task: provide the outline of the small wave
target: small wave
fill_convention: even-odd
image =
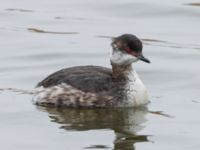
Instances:
[[[8,8],[4,10],[8,11],[12,11],[23,12],[35,12],[32,10],[23,9],[17,8]]]
[[[36,93],[33,91],[21,89],[15,88],[0,88],[0,92],[13,92],[21,94],[27,94],[32,95]]]
[[[168,41],[153,39],[149,39],[143,38],[142,40],[144,44],[154,46],[164,47],[177,48],[181,48],[179,49],[184,48],[186,48],[199,50],[200,49],[200,45],[193,44],[177,43]]]
[[[91,146],[83,148],[86,149],[109,149],[112,148],[106,145],[93,145]]]
[[[79,32],[64,32],[50,31],[45,30],[34,28],[27,28],[28,31],[36,33],[42,33],[55,34],[79,34]]]
[[[156,115],[158,115],[170,118],[174,118],[174,116],[172,116],[163,112],[164,111],[147,111],[150,113]]]
[[[188,4],[183,4],[185,5],[192,6],[196,6],[200,7],[200,3],[186,3]]]

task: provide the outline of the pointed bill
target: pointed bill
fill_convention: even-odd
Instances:
[[[138,58],[138,59],[147,63],[150,63],[150,60],[147,58],[142,55],[144,54],[142,54],[136,58]]]

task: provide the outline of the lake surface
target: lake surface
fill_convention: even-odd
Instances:
[[[61,109],[36,107],[32,102],[32,96],[6,90],[0,90],[0,149],[5,150],[46,150],[80,150],[84,149],[133,150],[200,150],[200,126],[200,37],[200,2],[189,0],[170,0],[166,1],[152,0],[112,0],[108,1],[76,0],[22,0],[18,1],[6,0],[0,0],[0,46],[0,88],[14,88],[28,90],[32,90],[38,82],[51,73],[66,67],[80,65],[94,65],[109,66],[110,37],[126,33],[132,33],[144,40],[144,55],[152,61],[151,65],[140,62],[133,65],[149,90],[151,102],[147,108],[127,109]]]

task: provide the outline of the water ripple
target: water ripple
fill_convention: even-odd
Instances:
[[[188,3],[184,5],[193,6],[198,6],[199,8],[200,4],[200,3]]]
[[[4,10],[9,11],[23,12],[35,12],[32,10],[25,9],[17,8],[8,8]]]
[[[49,31],[35,28],[27,28],[28,31],[36,33],[42,33],[55,34],[79,34],[79,32],[63,32],[53,31]]]

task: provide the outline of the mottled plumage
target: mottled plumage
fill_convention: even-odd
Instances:
[[[98,66],[80,66],[63,69],[54,73],[46,78],[42,81],[38,83],[34,100],[36,104],[46,106],[69,107],[124,107],[137,106],[148,103],[148,97],[146,89],[142,82],[139,78],[137,74],[132,68],[131,64],[136,61],[140,59],[146,62],[150,62],[142,54],[142,44],[136,36],[127,34],[114,38],[112,44],[113,50],[111,54],[111,61],[112,69],[107,68]]]

